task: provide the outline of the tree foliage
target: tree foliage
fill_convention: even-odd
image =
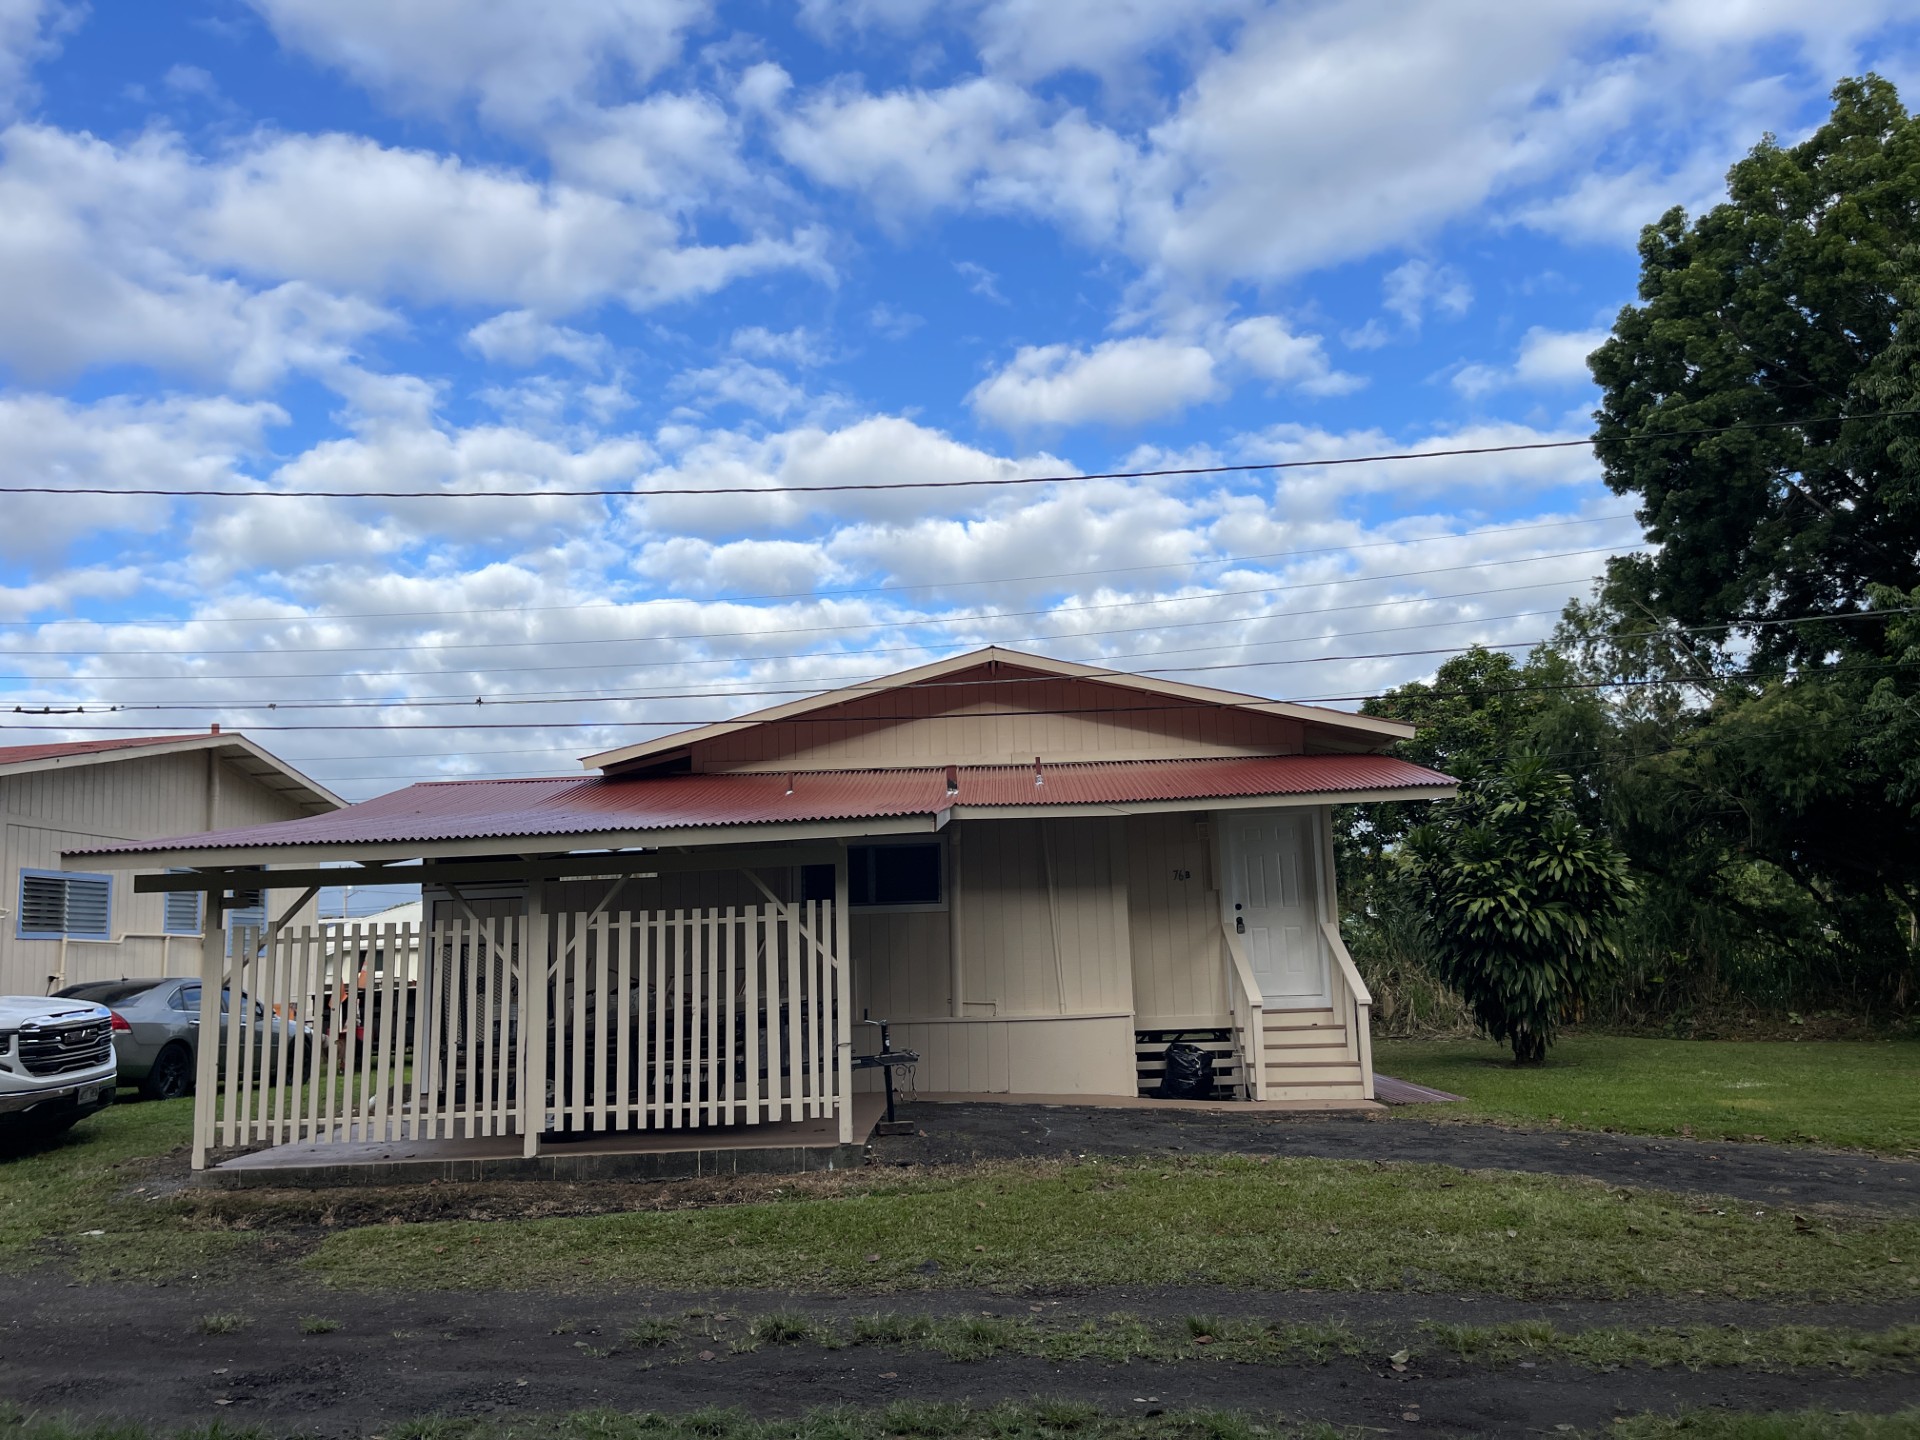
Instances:
[[[1564,1013],[1594,988],[1619,953],[1614,930],[1631,887],[1625,860],[1605,837],[1581,821],[1572,803],[1572,782],[1539,756],[1522,756],[1497,773],[1466,767],[1458,797],[1406,837],[1408,875],[1427,899],[1435,959],[1441,978],[1461,994],[1488,1035],[1511,1045],[1517,1063],[1541,1063]]]
[[[1613,561],[1594,600],[1569,607],[1551,643],[1522,661],[1477,650],[1448,661],[1431,684],[1406,685],[1366,707],[1424,727],[1401,754],[1438,767],[1501,766],[1533,753],[1569,775],[1568,809],[1623,853],[1637,883],[1622,924],[1622,957],[1598,994],[1614,1016],[1634,1020],[1737,1000],[1773,1009],[1838,1007],[1871,1014],[1906,1014],[1920,994],[1920,126],[1888,82],[1871,75],[1839,84],[1828,121],[1792,148],[1765,139],[1729,172],[1727,200],[1694,219],[1675,209],[1642,232],[1639,302],[1624,308],[1590,363],[1602,391],[1595,442],[1607,485],[1634,498],[1653,550]],[[1341,831],[1342,885],[1363,944],[1414,817],[1377,806],[1354,815]],[[1436,806],[1440,832],[1457,823]]]
[[[1589,363],[1603,391],[1595,441],[1609,487],[1640,499],[1640,519],[1659,550],[1615,561],[1609,587],[1623,612],[1638,620],[1676,619],[1686,624],[1742,622],[1864,608],[1873,583],[1909,590],[1920,584],[1920,474],[1912,462],[1920,415],[1875,416],[1920,407],[1912,355],[1914,256],[1920,241],[1920,123],[1906,113],[1892,84],[1872,74],[1837,86],[1830,119],[1801,144],[1785,149],[1768,138],[1732,168],[1727,200],[1692,222],[1676,207],[1642,234],[1640,305],[1626,307]],[[1761,658],[1816,659],[1873,633],[1854,622],[1742,627]]]

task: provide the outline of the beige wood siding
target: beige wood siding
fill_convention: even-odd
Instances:
[[[895,1048],[912,1050],[922,1056],[911,1077],[914,1091],[943,1094],[1133,1095],[1137,1089],[1131,1017],[1124,1016],[934,1021],[897,1026],[892,1037]],[[856,1089],[879,1089],[881,1082],[876,1071],[856,1071]],[[876,1040],[855,1030],[856,1052],[877,1049]]]
[[[191,937],[157,938],[163,926],[163,897],[134,893],[134,871],[112,871],[112,943],[77,941],[61,941],[16,939],[21,869],[88,871],[84,859],[62,866],[61,854],[68,849],[298,818],[304,810],[205,751],[153,756],[134,754],[112,761],[0,777],[0,936],[0,993],[42,994],[61,985],[101,979],[188,972],[197,969],[199,942]],[[295,898],[293,893],[273,892],[276,911]],[[210,785],[210,768],[219,766],[218,786]],[[313,919],[311,906],[299,919]]]
[[[1184,1025],[1225,1025],[1228,1013],[1217,879],[1213,874],[1207,816],[1200,813],[1173,813],[1126,818],[1127,888],[1131,935],[1131,966],[1136,1014],[1144,1028],[1172,1028]]]
[[[693,769],[705,772],[795,769],[896,768],[936,765],[1090,761],[1297,753],[1303,748],[1302,727],[1297,721],[1122,689],[1087,680],[1005,681],[960,685],[957,676],[941,686],[912,687],[860,699],[809,718],[764,723],[696,745],[692,753]],[[1079,715],[1054,713],[1065,709],[1095,712]]]

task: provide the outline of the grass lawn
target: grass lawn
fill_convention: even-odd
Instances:
[[[1602,1371],[1626,1366],[1742,1369],[1781,1372],[1813,1369],[1912,1372],[1920,1360],[1920,1324],[1874,1332],[1814,1325],[1750,1329],[1721,1325],[1561,1329],[1548,1320],[1529,1320],[1486,1326],[1423,1322],[1413,1335],[1394,1327],[1354,1327],[1342,1320],[1291,1323],[1193,1314],[1176,1323],[1123,1313],[1061,1325],[1036,1318],[875,1312],[842,1325],[789,1310],[750,1315],[689,1311],[680,1319],[650,1316],[624,1332],[626,1350],[673,1359],[700,1348],[741,1353],[782,1345],[807,1345],[830,1351],[873,1346],[932,1351],[959,1362],[978,1362],[1002,1355],[1098,1362],[1325,1364],[1333,1356],[1382,1358],[1402,1351],[1416,1363],[1433,1356],[1502,1368],[1521,1360],[1561,1359]]]
[[[158,1157],[189,1143],[193,1100],[183,1100],[119,1103],[85,1120],[57,1140],[0,1155],[0,1267],[16,1269],[52,1254],[65,1255],[82,1275],[110,1273],[157,1277],[191,1274],[246,1241],[241,1237],[181,1227],[175,1207],[167,1201],[125,1196]]]
[[[1484,1041],[1378,1041],[1374,1050],[1375,1067],[1384,1073],[1466,1097],[1468,1104],[1409,1108],[1399,1113],[1436,1118],[1462,1118],[1663,1135],[1692,1134],[1705,1138],[1809,1142],[1900,1155],[1920,1152],[1920,1041],[1844,1042],[1699,1041],[1580,1034],[1563,1037],[1540,1069],[1515,1068],[1508,1050]]]
[[[881,1292],[972,1286],[1003,1288],[1209,1284],[1350,1291],[1455,1290],[1542,1296],[1685,1295],[1860,1298],[1912,1297],[1920,1290],[1920,1220],[1696,1203],[1676,1196],[1557,1177],[1464,1172],[1447,1167],[1288,1158],[1011,1162],[932,1172],[879,1169],[757,1180],[730,1193],[728,1203],[543,1218],[325,1225],[254,1207],[249,1195],[144,1189],[157,1159],[186,1143],[188,1102],[122,1104],[84,1122],[59,1143],[0,1162],[0,1264],[12,1269],[57,1256],[80,1278],[203,1278],[269,1269],[348,1289],[810,1288]]]
[[[855,1172],[796,1185],[781,1198],[711,1208],[515,1221],[372,1225],[328,1235],[305,1263],[329,1283],[359,1289],[797,1288],[867,1292],[978,1286],[1005,1289],[1203,1284],[1347,1291],[1458,1290],[1522,1295],[1911,1296],[1920,1284],[1920,1220],[1825,1216],[1808,1221],[1770,1208],[1701,1205],[1659,1192],[1613,1190],[1595,1182],[1359,1162],[1227,1157],[1184,1161],[1002,1162],[955,1173]]]

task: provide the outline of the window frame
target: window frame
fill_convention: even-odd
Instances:
[[[205,894],[197,891],[169,891],[162,894],[162,934],[169,936],[203,936],[207,906]],[[195,913],[192,929],[175,928],[171,911],[174,904],[183,899],[193,902]],[[191,873],[181,868],[171,866],[165,873],[170,874]]]
[[[76,940],[111,943],[113,937],[113,874],[98,872],[79,872],[22,867],[19,872],[16,894],[16,919],[15,938],[22,940]],[[100,931],[77,931],[69,928],[56,931],[31,930],[26,927],[25,892],[29,878],[56,880],[66,884],[76,881],[98,881],[105,885],[104,928]],[[63,916],[70,908],[68,898],[63,892]]]
[[[949,910],[951,886],[949,851],[944,836],[911,835],[892,837],[871,837],[848,843],[849,893],[848,909],[850,914],[882,914],[941,913]],[[932,902],[873,903],[862,904],[854,901],[851,880],[854,850],[915,846],[934,849],[938,854],[937,881],[938,899]]]

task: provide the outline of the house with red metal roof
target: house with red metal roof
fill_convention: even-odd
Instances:
[[[199,967],[202,927],[199,895],[136,894],[126,877],[95,866],[62,867],[63,851],[173,835],[188,827],[220,828],[306,818],[336,809],[344,802],[242,735],[213,733],[146,736],[0,747],[0,991],[5,994],[48,994],[75,982],[180,973]]]
[[[137,888],[221,897],[247,867],[273,866],[275,887],[301,894],[344,880],[423,885],[419,977],[366,976],[328,999],[340,1013],[281,1052],[246,1042],[247,1006],[232,1011],[224,1071],[204,1044],[195,1158],[238,1179],[352,1162],[453,1174],[551,1173],[559,1155],[600,1174],[619,1157],[648,1156],[657,1169],[838,1161],[878,1122],[888,1080],[924,1098],[1011,1096],[1133,1103],[1170,1088],[1230,1103],[1300,1108],[1370,1107],[1369,995],[1340,938],[1330,820],[1337,804],[1448,797],[1451,779],[1383,753],[1412,728],[1392,721],[990,649],[586,757],[580,777],[421,784],[324,815],[78,851],[72,863],[186,872],[140,876]],[[277,911],[233,945],[207,940],[205,983],[232,976],[272,1008],[317,1005],[323,945]]]

